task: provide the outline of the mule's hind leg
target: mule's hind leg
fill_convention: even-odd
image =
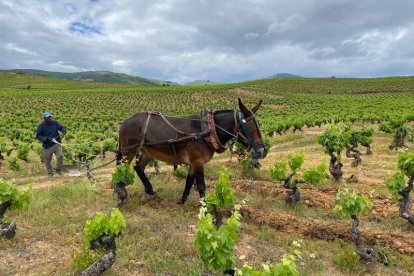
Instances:
[[[116,165],[120,165],[122,163],[123,157],[121,149],[118,148],[116,152]]]
[[[185,188],[182,196],[181,203],[184,204],[188,199],[190,192],[192,186],[195,180],[195,179],[191,166],[190,166],[188,170],[188,175],[187,175]]]
[[[141,180],[144,186],[145,190],[145,192],[149,195],[154,195],[155,193],[153,190],[152,184],[151,184],[149,180],[145,174],[144,170],[147,165],[152,159],[152,158],[144,154],[137,162],[134,168],[137,174]]]

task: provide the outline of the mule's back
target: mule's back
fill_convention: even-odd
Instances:
[[[200,119],[198,116],[191,116],[183,118],[164,116],[158,113],[150,112],[140,112],[126,119],[121,125],[119,133],[119,141],[121,149],[133,145],[140,145],[145,135],[145,142],[152,143],[167,141],[172,141],[181,138],[186,135],[196,135],[201,133],[202,129]]]

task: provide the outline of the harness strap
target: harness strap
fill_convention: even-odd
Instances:
[[[177,134],[184,135],[189,135],[177,129],[163,114],[159,113],[158,115],[166,122],[168,126],[174,130]]]
[[[214,121],[214,115],[215,111],[210,109],[206,109],[205,113],[207,124],[207,133],[210,133],[209,134],[205,139],[207,143],[215,152],[220,153],[224,152],[227,148],[226,146],[221,143],[217,135],[216,126],[217,126]]]
[[[145,146],[150,146],[174,144],[192,140],[196,140],[203,137],[212,150],[218,153],[224,152],[227,148],[226,146],[221,143],[217,135],[217,128],[227,133],[237,139],[243,140],[257,150],[257,144],[252,138],[248,130],[245,125],[246,122],[254,117],[250,117],[244,120],[240,111],[234,111],[234,127],[233,134],[215,123],[214,116],[215,110],[207,109],[202,112],[202,119],[197,119],[202,125],[202,132],[198,133],[192,133],[188,134],[179,130],[162,114],[158,112],[147,112],[147,118],[145,123],[143,137],[140,143],[126,146],[119,149],[121,153],[138,146],[137,153]],[[145,141],[147,130],[151,116],[152,115],[160,116],[166,124],[178,134],[184,136],[179,138],[171,139],[160,141]]]
[[[188,136],[180,138],[175,139],[171,139],[158,141],[149,141],[144,143],[144,146],[154,146],[161,145],[176,144],[189,141],[191,140],[195,140],[199,139],[199,136],[193,135],[192,136]]]
[[[241,129],[244,134],[240,132],[238,134],[246,139],[255,151],[257,151],[258,147],[256,142],[254,140],[247,128],[245,124],[247,120],[251,120],[252,118],[252,116],[246,119],[243,119],[242,116],[241,112],[238,112],[239,122],[238,128]]]
[[[139,144],[135,144],[126,146],[119,149],[121,153],[129,150],[139,146],[137,152],[141,150],[143,146],[148,146],[167,145],[185,142],[191,140],[196,140],[207,135],[209,135],[209,131],[203,131],[200,133],[192,133],[188,134],[179,130],[162,114],[158,112],[148,111],[150,112],[146,112],[147,117],[144,128],[144,133],[143,138]],[[145,141],[146,136],[147,132],[147,129],[151,115],[160,116],[167,125],[173,129],[178,135],[185,136],[183,137],[170,139],[166,140],[156,141]],[[200,121],[202,120],[197,120]]]
[[[138,148],[136,152],[136,156],[137,155],[144,145],[147,131],[148,126],[150,118],[151,118],[152,113],[147,113],[147,117],[146,122],[144,126],[144,130],[142,139]]]

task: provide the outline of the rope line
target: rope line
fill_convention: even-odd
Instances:
[[[87,171],[87,175],[88,179],[92,181],[95,180],[94,175],[93,177],[92,171],[101,168],[110,164],[117,160],[117,158],[115,158],[112,160],[110,160],[110,161],[93,168],[90,168],[90,164],[88,160],[82,161],[76,159],[72,157],[73,158],[71,158],[73,162],[80,164],[80,166],[86,169]],[[53,142],[61,147],[66,147],[70,149],[71,150],[84,154],[87,156],[94,156],[95,158],[99,155],[93,155],[87,154],[72,148],[69,146],[65,144],[60,143],[53,139],[54,140]]]

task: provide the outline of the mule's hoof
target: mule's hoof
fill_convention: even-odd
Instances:
[[[128,201],[127,199],[120,199],[119,201],[118,199],[117,206],[118,207],[120,207],[126,204]]]
[[[148,192],[146,192],[147,196],[151,198],[153,198],[158,194],[156,192],[152,191]]]
[[[182,196],[181,200],[177,203],[180,204],[182,205],[186,203],[189,197],[190,196]]]

